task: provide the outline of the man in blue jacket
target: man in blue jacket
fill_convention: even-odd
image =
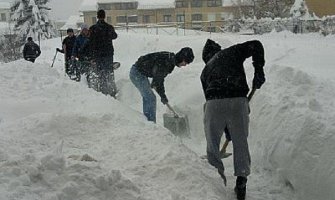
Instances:
[[[222,50],[220,45],[211,40],[207,40],[203,50],[203,59],[206,64],[201,75],[201,82],[206,100],[204,118],[204,126],[207,143],[207,155],[209,163],[218,169],[218,171],[226,186],[226,178],[224,172],[225,170],[221,159],[219,146],[223,132],[227,129],[232,140],[233,146],[234,168],[234,175],[237,176],[235,188],[235,192],[238,200],[244,200],[246,195],[246,189],[247,177],[250,173],[250,157],[247,138],[249,133],[249,108],[247,95],[249,90],[243,64],[247,58],[252,57],[254,69],[253,88],[259,89],[265,81],[265,77],[263,67],[265,63],[264,56],[264,49],[262,43],[256,40],[252,41],[248,41],[243,43],[231,46]]]
[[[81,74],[88,72],[89,64],[88,57],[85,55],[84,48],[87,44],[89,40],[89,33],[88,26],[85,24],[84,23],[81,27],[81,31],[79,35],[76,38],[72,51],[72,60],[74,61],[76,70],[76,80],[80,82]]]

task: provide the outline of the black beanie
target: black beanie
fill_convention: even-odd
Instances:
[[[68,28],[67,31],[67,33],[72,32],[73,33],[74,32],[72,28]]]
[[[193,62],[194,58],[193,50],[189,47],[185,47],[181,49],[176,55],[176,62],[177,64],[182,62],[184,61],[188,63],[188,64],[192,62]]]

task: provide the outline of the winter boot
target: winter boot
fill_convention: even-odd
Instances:
[[[246,177],[238,176],[236,180],[236,185],[234,189],[235,192],[237,197],[237,200],[245,200],[246,192],[246,187],[247,179]]]

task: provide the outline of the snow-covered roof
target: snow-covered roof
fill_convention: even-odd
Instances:
[[[223,7],[236,6],[238,5],[239,0],[222,0],[222,5]],[[250,0],[240,0],[241,5],[253,5],[253,2]]]
[[[74,15],[70,16],[66,23],[64,23],[66,24],[59,29],[62,30],[67,30],[69,28],[75,29],[79,29],[80,25],[84,23],[84,21],[83,17],[77,15]]]
[[[83,12],[86,11],[96,11],[97,9],[97,0],[83,0],[83,1],[80,6],[79,9],[79,11]]]
[[[100,3],[116,3],[120,2],[124,3],[129,2],[138,2],[140,6],[141,5],[167,5],[174,4],[175,0],[97,0],[99,4]]]

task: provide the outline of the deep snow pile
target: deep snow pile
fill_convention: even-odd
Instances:
[[[59,39],[49,40],[42,44],[42,54],[35,64],[28,63],[22,60],[0,65],[0,199],[45,199],[49,200],[66,199],[88,199],[92,200],[109,199],[174,200],[199,199],[233,199],[234,176],[231,157],[223,161],[227,169],[228,185],[225,189],[215,169],[198,157],[205,152],[205,142],[202,123],[202,105],[204,101],[199,78],[203,65],[201,58],[201,52],[208,35],[178,36],[158,36],[120,32],[119,37],[115,42],[116,52],[115,59],[123,64],[116,72],[117,84],[122,91],[119,101],[102,95],[86,87],[85,82],[77,83],[69,80],[64,76],[62,56],[58,55],[54,68],[49,68],[56,49],[61,44]],[[333,97],[334,83],[326,78],[332,78],[335,70],[330,67],[335,58],[329,56],[334,50],[335,38],[312,35],[299,36],[288,33],[273,33],[265,36],[212,35],[212,39],[216,40],[223,46],[252,39],[259,39],[264,43],[266,55],[266,72],[267,82],[255,95],[251,103],[250,146],[252,158],[252,173],[249,179],[247,199],[322,199],[331,200],[335,190],[334,163],[334,102]],[[164,105],[158,104],[158,124],[148,123],[141,113],[141,99],[136,89],[130,82],[128,77],[129,69],[139,56],[153,51],[166,50],[177,52],[183,46],[190,46],[194,50],[196,58],[190,67],[175,70],[166,80],[166,92],[172,105],[176,106],[179,111],[189,116],[192,134],[191,138],[177,138],[163,128],[161,116],[165,111]],[[251,80],[253,71],[250,59],[245,64],[249,81]],[[320,70],[314,70],[316,62]]]

